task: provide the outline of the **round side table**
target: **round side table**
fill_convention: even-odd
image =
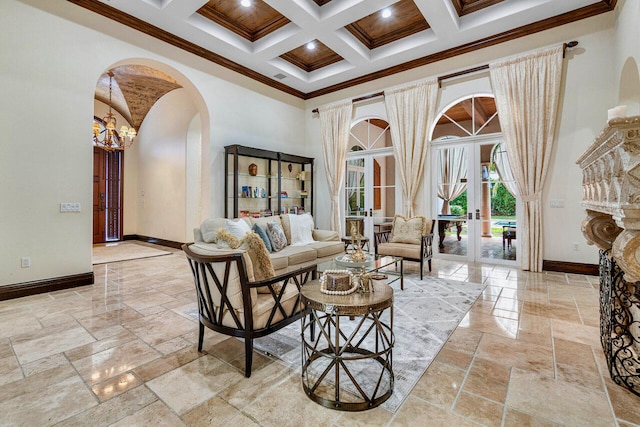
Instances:
[[[361,411],[379,406],[390,397],[393,391],[394,377],[392,366],[392,351],[395,340],[393,329],[393,289],[383,282],[373,281],[373,292],[363,293],[357,292],[342,296],[326,294],[320,291],[320,282],[316,280],[304,285],[301,291],[302,299],[311,315],[302,317],[302,380],[304,391],[310,399],[328,408],[346,411]],[[312,334],[304,334],[313,325],[317,326],[316,339],[311,339]]]

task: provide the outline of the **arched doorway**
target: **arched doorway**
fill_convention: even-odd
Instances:
[[[483,94],[470,96],[458,100],[445,107],[438,117],[432,136],[432,165],[434,173],[433,205],[438,222],[436,230],[437,254],[444,258],[463,259],[467,261],[516,264],[518,242],[515,187],[502,141],[500,125],[493,96]]]
[[[359,219],[364,225],[364,235],[372,239],[374,228],[391,221],[396,211],[395,172],[395,161],[393,154],[389,125],[384,119],[371,117],[357,121],[351,126],[347,158],[345,182],[345,219]]]
[[[165,64],[146,59],[131,59],[112,65],[99,80],[96,88],[94,113],[98,118],[105,114],[112,105],[120,127],[120,123],[137,128],[138,133],[132,147],[121,152],[123,166],[119,180],[124,183],[122,194],[120,237],[150,239],[178,243],[192,240],[192,231],[208,213],[209,204],[201,203],[203,195],[207,195],[210,187],[205,165],[209,163],[209,134],[209,117],[205,102],[197,89],[186,76]],[[113,71],[117,92],[122,98],[122,103],[105,101],[104,87],[101,83],[109,70]],[[112,236],[107,236],[109,240],[114,240]]]

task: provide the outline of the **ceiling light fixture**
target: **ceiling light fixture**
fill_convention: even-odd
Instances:
[[[386,8],[382,10],[381,15],[384,18],[388,18],[390,17],[392,13],[390,8]]]
[[[306,48],[309,50],[314,50],[316,47],[316,45],[314,41],[311,41],[306,44]]]
[[[241,0],[241,2],[240,2],[243,7],[247,8],[251,6],[251,1],[249,0]]]
[[[113,73],[110,69],[108,73],[109,77],[109,112],[103,118],[104,130],[101,130],[100,124],[94,120],[93,129],[93,140],[94,146],[110,151],[124,150],[130,147],[133,143],[133,138],[137,135],[136,131],[133,127],[129,128],[124,125],[120,128],[120,132],[116,131],[117,127],[116,117],[112,112],[112,87]]]

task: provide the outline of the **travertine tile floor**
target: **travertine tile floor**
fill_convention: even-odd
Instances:
[[[173,255],[95,266],[96,284],[86,287],[0,302],[0,425],[128,426],[233,425],[296,426],[409,425],[450,426],[623,426],[640,425],[640,398],[610,381],[599,341],[597,277],[561,274],[534,274],[503,267],[434,260],[432,276],[487,283],[486,289],[395,415],[380,408],[360,413],[344,413],[320,407],[302,394],[300,378],[281,363],[261,354],[255,354],[253,376],[247,380],[243,375],[243,346],[240,341],[206,330],[204,353],[196,352],[197,323],[183,313],[195,307],[195,294],[189,268],[181,251]]]

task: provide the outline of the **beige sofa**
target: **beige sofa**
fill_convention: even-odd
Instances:
[[[275,221],[282,226],[287,240],[287,247],[277,252],[271,252],[269,256],[277,276],[290,270],[316,264],[333,259],[339,254],[344,252],[344,246],[337,232],[333,231],[313,229],[312,235],[315,242],[299,246],[291,246],[291,229],[289,215],[284,214],[270,217],[233,219],[230,221],[245,221],[250,227],[257,223],[265,230],[268,222]],[[211,218],[204,221],[199,228],[194,229],[194,244],[191,249],[195,252],[202,255],[216,255],[227,254],[231,251],[227,248],[219,248],[215,240],[217,230],[224,228],[227,218]],[[252,272],[248,271],[248,277],[253,276]]]

